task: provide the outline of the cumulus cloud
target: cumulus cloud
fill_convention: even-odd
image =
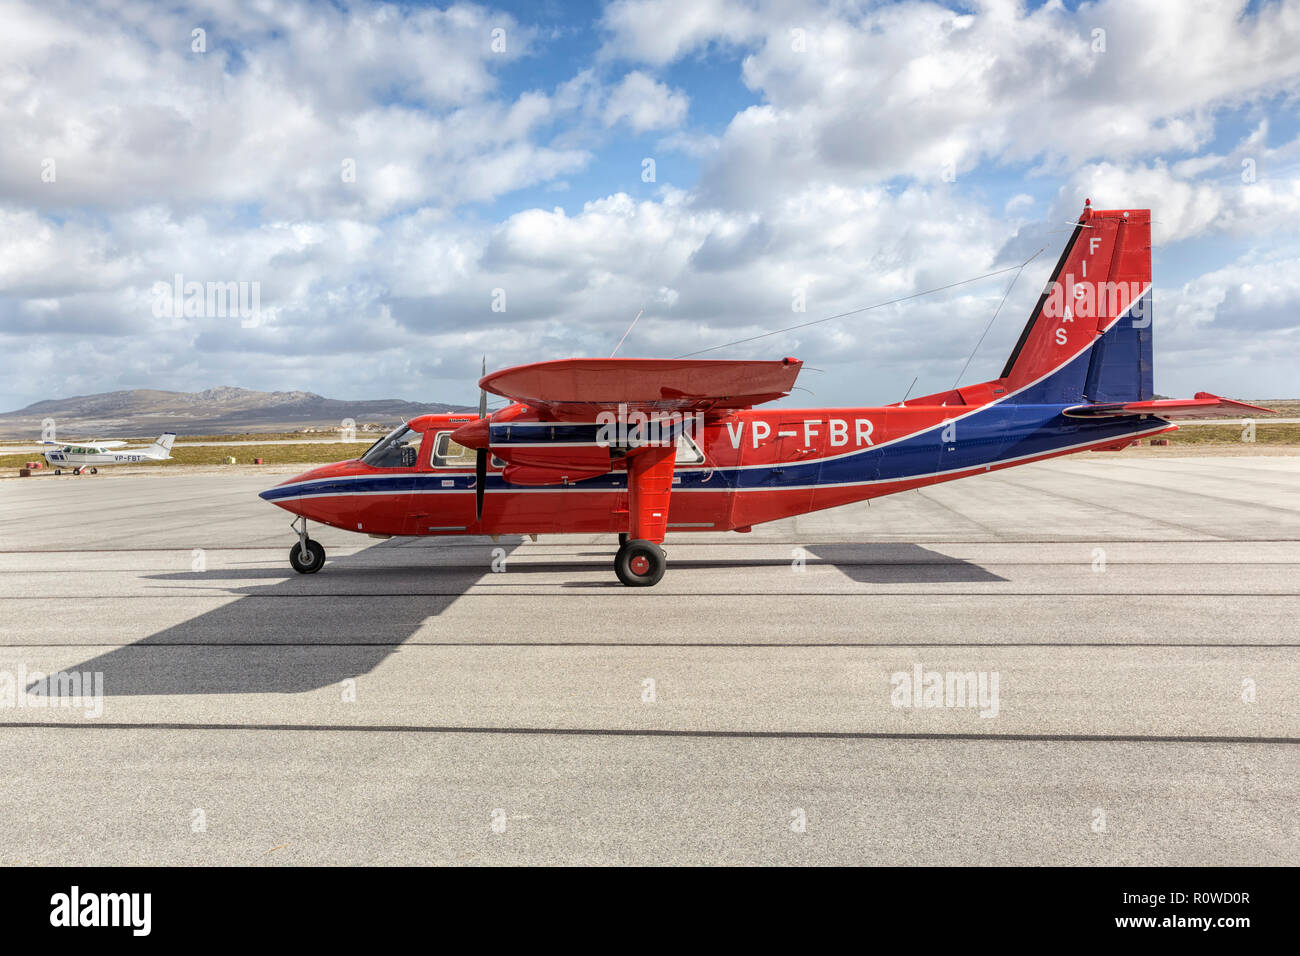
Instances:
[[[582,149],[552,147],[537,136],[540,128],[556,120],[557,108],[550,96],[533,90],[511,99],[494,98],[496,72],[527,54],[534,33],[511,18],[474,5],[431,10],[372,4],[339,7],[287,0],[267,4],[250,2],[150,7],[147,15],[123,15],[121,4],[29,3],[7,7],[3,56],[0,60],[0,125],[7,131],[0,159],[0,193],[43,210],[163,203],[190,210],[222,202],[252,204],[275,215],[345,215],[374,219],[412,205],[477,202],[578,170],[590,159]]]
[[[601,49],[585,62],[547,60],[550,33],[485,5],[418,8],[392,4],[233,0],[132,12],[115,4],[12,3],[0,55],[0,396],[9,407],[57,394],[143,386],[301,388],[341,396],[470,401],[480,355],[496,366],[575,354],[607,354],[639,309],[646,311],[620,354],[676,356],[1010,267],[1044,249],[1018,280],[965,381],[997,374],[1083,200],[1156,210],[1158,388],[1168,394],[1206,388],[1249,396],[1290,385],[1300,303],[1294,221],[1300,212],[1300,141],[1278,117],[1300,97],[1300,3],[1036,5],[991,0],[957,11],[924,1],[875,6],[729,0],[615,0],[599,22]],[[721,358],[797,354],[825,372],[804,377],[820,403],[896,400],[918,373],[917,393],[949,387],[1010,282],[1009,274],[712,353]],[[155,314],[153,287],[178,275],[201,282],[258,282],[265,322]],[[699,179],[643,184],[623,152],[637,140],[698,164]],[[711,88],[690,82],[693,66],[714,56],[756,100],[717,119]],[[206,53],[191,50],[193,28],[205,29]]]
[[[1114,160],[1173,150],[1196,150],[1213,136],[1213,111],[1265,95],[1300,95],[1300,7],[1293,3],[1268,4],[1248,16],[1245,2],[1189,4],[1172,0],[1140,4],[1107,1],[1070,10],[1054,2],[1030,10],[1015,2],[986,2],[964,15],[926,1],[884,5],[859,12],[812,4],[754,3],[735,15],[733,2],[704,3],[689,19],[688,40],[656,43],[650,24],[668,23],[681,12],[675,0],[638,0],[605,21],[616,30],[609,49],[652,62],[684,56],[711,40],[749,36],[754,51],[743,59],[743,81],[765,101],[741,112],[731,121],[701,189],[709,201],[745,205],[763,192],[814,179],[865,183],[895,176],[940,180],[947,171],[962,175],[983,161],[1038,164],[1043,171],[1058,172],[1101,157]]]
[[[627,74],[611,92],[605,106],[604,119],[606,124],[611,126],[620,121],[626,121],[635,132],[654,130],[671,129],[681,124],[688,110],[689,98],[682,92],[673,90],[639,70]]]
[[[760,33],[761,16],[756,9],[739,0],[722,0],[718,2],[698,2],[694,0],[614,0],[604,11],[602,25],[609,35],[604,52],[608,56],[621,56],[656,65],[664,65],[710,44],[738,44]]]

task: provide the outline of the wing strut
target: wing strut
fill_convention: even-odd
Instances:
[[[676,452],[675,443],[663,447],[644,447],[627,458],[629,498],[630,538],[661,544],[665,538]]]

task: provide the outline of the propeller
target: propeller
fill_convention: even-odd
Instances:
[[[476,451],[476,520],[481,521],[486,487],[489,447],[479,447]],[[485,390],[480,388],[479,413],[479,420],[487,418],[487,395]],[[481,376],[486,376],[486,363],[484,355],[482,362]]]

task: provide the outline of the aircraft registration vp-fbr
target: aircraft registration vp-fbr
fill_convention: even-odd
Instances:
[[[430,415],[413,419],[375,444],[359,459],[313,469],[261,494],[294,515],[299,541],[289,552],[292,567],[305,574],[321,569],[325,550],[307,536],[307,519],[376,536],[619,533],[615,572],[625,585],[654,585],[665,572],[664,536],[669,532],[749,531],[756,524],[1082,451],[1124,449],[1135,440],[1174,429],[1173,420],[1266,410],[1201,392],[1191,399],[1153,398],[1150,211],[1142,209],[1095,210],[1087,204],[999,378],[882,407],[796,409],[755,407],[790,394],[802,362],[577,358],[508,368],[482,377],[480,388],[512,401],[488,417],[484,393],[478,416]]]
[[[80,475],[86,472],[97,474],[99,465],[133,464],[171,459],[171,450],[176,434],[164,433],[147,446],[128,447],[125,441],[61,442],[45,440],[39,444],[58,446],[42,454],[58,475],[65,468],[71,468],[74,475]]]

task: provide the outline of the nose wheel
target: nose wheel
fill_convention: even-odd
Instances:
[[[300,541],[290,550],[289,559],[291,567],[297,572],[303,574],[310,574],[318,571],[324,566],[326,555],[325,550],[320,543],[308,537],[307,532],[307,523],[305,518],[300,517],[290,524],[297,533]]]
[[[628,541],[619,548],[615,560],[615,571],[619,579],[624,585],[632,587],[644,587],[656,585],[664,574],[666,567],[666,553],[656,544],[646,540],[634,539]]]

